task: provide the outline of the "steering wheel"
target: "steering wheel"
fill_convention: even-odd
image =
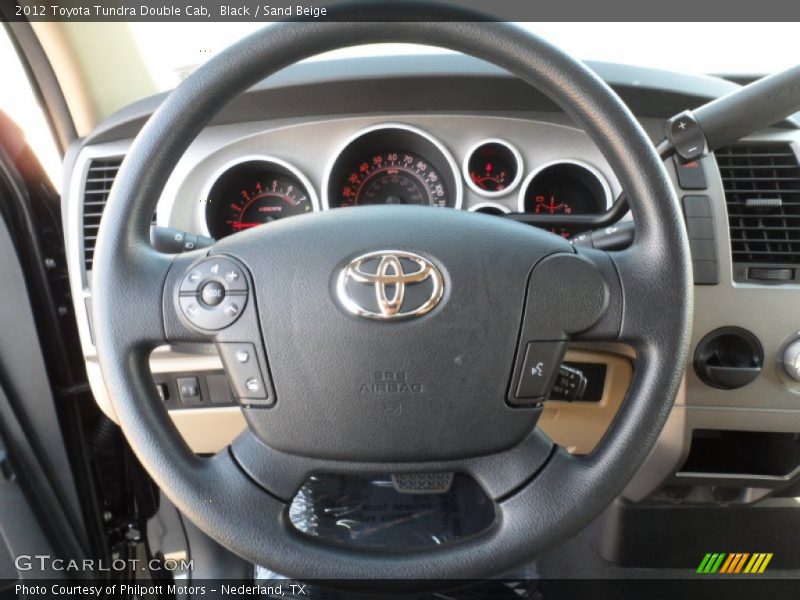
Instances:
[[[337,23],[281,23],[249,36],[200,67],[169,95],[135,139],[119,172],[102,221],[95,254],[93,319],[100,366],[121,427],[141,463],[168,498],[203,531],[237,554],[287,576],[330,579],[490,577],[506,572],[574,535],[611,503],[647,456],[665,422],[681,381],[688,346],[692,300],[688,243],[675,193],[651,142],[617,95],[587,68],[544,41],[511,24],[469,22],[475,16],[454,8],[430,8],[428,22],[389,22],[393,11],[378,7],[369,14],[386,22],[359,23],[360,9],[341,10]],[[495,63],[548,95],[590,135],[617,174],[629,199],[636,224],[636,240],[628,250],[610,253],[577,249],[559,236],[504,219],[463,211],[404,206],[364,207],[303,215],[225,238],[210,248],[178,255],[162,255],[150,246],[147,228],[168,176],[192,140],[224,105],[259,80],[302,59],[341,47],[380,42],[408,42],[445,47]],[[460,473],[473,477],[495,503],[496,519],[485,531],[457,542],[434,547],[385,551],[331,544],[295,530],[286,507],[310,474],[409,474]],[[535,425],[568,341],[622,341],[636,350],[635,372],[626,400],[606,436],[591,455],[579,458],[554,445]],[[159,398],[148,367],[149,352],[160,344],[202,340],[216,342],[249,426],[231,446],[211,457],[195,456],[177,432]],[[382,383],[385,395],[368,393]]]

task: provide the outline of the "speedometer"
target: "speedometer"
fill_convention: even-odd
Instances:
[[[429,134],[417,128],[402,124],[383,124],[370,127],[350,138],[336,155],[328,171],[324,187],[323,208],[335,208],[374,205],[409,205],[460,208],[463,189],[457,166],[448,150]]]
[[[336,198],[336,205],[340,207],[380,204],[399,204],[426,205],[444,207],[448,205],[448,191],[438,170],[427,160],[416,153],[405,151],[389,151],[374,154],[360,161],[349,170]]]

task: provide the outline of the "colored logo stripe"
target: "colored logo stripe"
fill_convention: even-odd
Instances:
[[[696,572],[700,574],[737,574],[741,573],[750,574],[759,574],[764,572],[767,566],[773,557],[773,553],[706,553]]]
[[[710,574],[716,573],[726,555],[725,553],[707,553],[697,570],[697,573]]]
[[[771,560],[773,555],[772,553],[760,553],[758,554],[754,554],[752,558],[745,568],[743,573],[763,573]]]

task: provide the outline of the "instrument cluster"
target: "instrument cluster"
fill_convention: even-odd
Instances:
[[[217,239],[272,222],[321,210],[345,209],[384,204],[429,206],[436,208],[466,209],[501,216],[513,212],[554,215],[596,214],[606,211],[612,196],[607,181],[599,171],[588,163],[572,159],[559,160],[539,166],[526,174],[521,152],[507,140],[491,138],[478,142],[465,152],[460,168],[447,147],[422,129],[402,124],[381,124],[361,131],[346,141],[330,161],[320,186],[321,199],[306,176],[286,161],[268,156],[249,156],[228,164],[215,173],[205,192],[205,219],[209,234]],[[568,237],[574,232],[561,228],[550,228],[552,232]],[[471,200],[465,207],[465,185]]]

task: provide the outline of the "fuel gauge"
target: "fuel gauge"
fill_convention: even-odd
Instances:
[[[470,188],[479,194],[486,197],[494,197],[503,195],[513,190],[518,184],[522,174],[522,159],[520,154],[513,146],[502,140],[484,140],[474,147],[467,154],[464,166],[464,175]]]

